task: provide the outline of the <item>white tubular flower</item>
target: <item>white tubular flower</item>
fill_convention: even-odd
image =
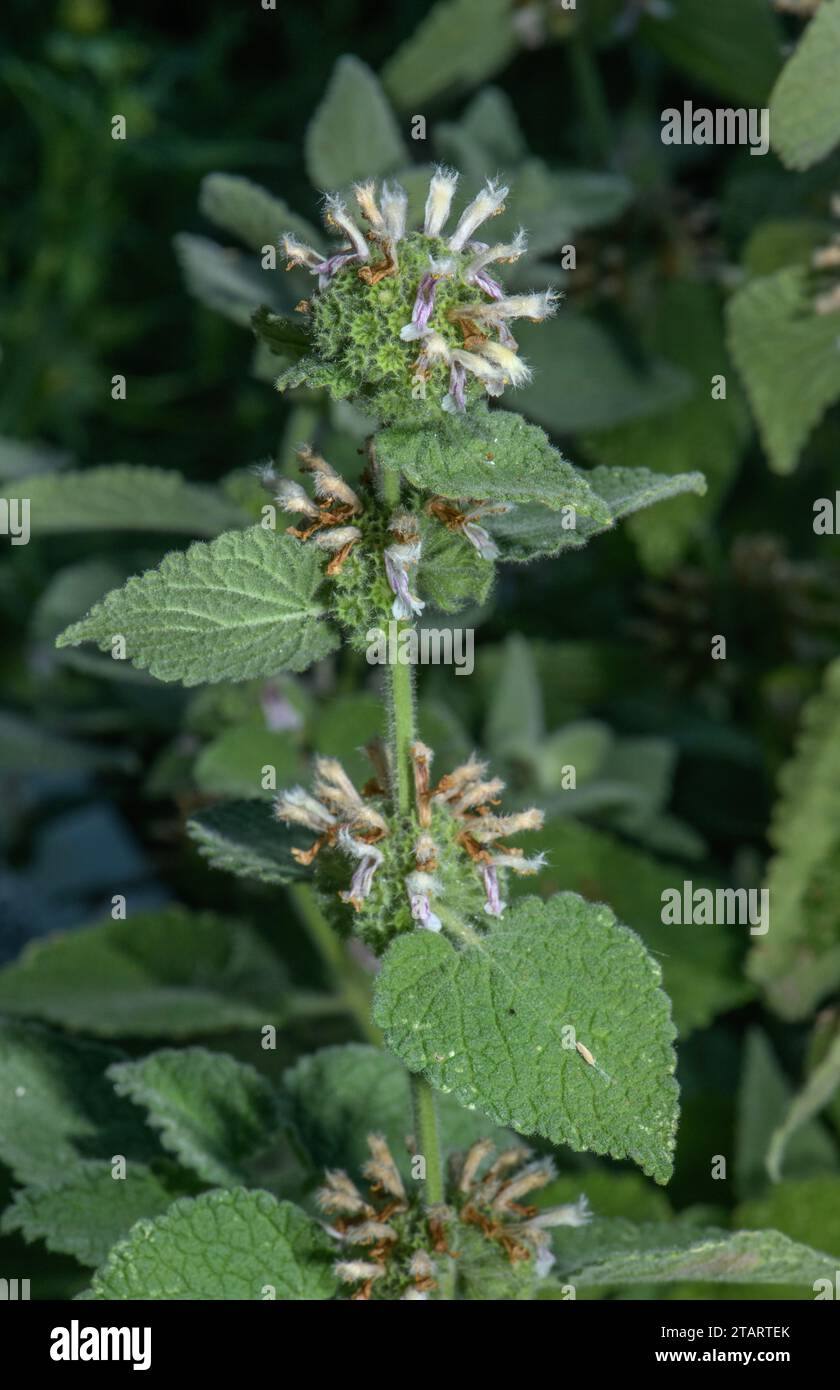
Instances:
[[[354,184],[353,191],[361,214],[366,219],[373,230],[382,233],[385,229],[385,223],[375,198],[375,184],[372,179],[363,183]]]
[[[324,1212],[355,1216],[370,1216],[371,1209],[350,1177],[341,1170],[327,1170],[325,1174],[325,1184],[315,1192],[315,1198],[318,1205]]]
[[[319,800],[337,814],[346,817],[358,814],[364,805],[361,796],[337,759],[317,756],[314,761],[315,782],[314,791]]]
[[[556,1169],[551,1159],[538,1159],[521,1169],[501,1186],[490,1204],[495,1211],[504,1211],[519,1203],[522,1197],[549,1184],[556,1176]]]
[[[494,322],[508,319],[525,318],[538,323],[556,312],[560,297],[554,289],[544,291],[506,297],[472,307],[470,316],[477,322],[489,321]]]
[[[440,235],[450,213],[452,201],[459,177],[457,172],[438,166],[432,177],[425,206],[424,223],[424,231],[426,235],[436,237]]]
[[[418,1249],[413,1254],[409,1264],[409,1274],[418,1279],[429,1279],[435,1276],[435,1264],[428,1252],[422,1249]]]
[[[327,194],[325,200],[325,219],[329,225],[337,228],[344,232],[351,244],[358,259],[365,261],[370,257],[370,250],[367,240],[348,213],[344,201],[337,195]]]
[[[521,876],[529,876],[539,873],[547,862],[546,855],[542,852],[529,858],[509,852],[493,855],[492,864],[497,868],[509,869]]]
[[[477,228],[485,221],[503,210],[504,201],[509,191],[507,187],[501,187],[489,180],[485,187],[463,211],[454,233],[448,243],[451,250],[460,252]]]
[[[496,367],[500,370],[506,383],[510,383],[515,387],[526,383],[531,377],[530,367],[510,348],[492,340],[486,340],[479,348],[480,355],[486,358]]]
[[[313,538],[313,543],[319,548],[331,552],[338,552],[348,545],[358,542],[362,538],[362,533],[358,527],[352,526],[336,527],[318,532]]]
[[[488,780],[477,779],[469,784],[460,796],[451,802],[452,808],[456,815],[461,815],[469,809],[484,803],[497,800],[506,787],[502,779],[496,777]]]
[[[310,445],[300,445],[296,452],[301,464],[301,470],[310,473],[313,478],[313,486],[317,497],[323,500],[335,501],[348,508],[354,513],[361,513],[363,509],[360,499],[354,491],[327,461],[315,452]]]
[[[280,244],[288,263],[289,268],[296,266],[301,266],[316,273],[324,262],[324,255],[302,242],[292,234],[284,234],[280,240]]]
[[[467,278],[471,280],[487,265],[493,263],[513,263],[521,257],[527,249],[527,237],[524,229],[520,228],[517,232],[512,242],[484,246],[480,249],[467,266],[466,273]]]
[[[583,1193],[576,1202],[562,1206],[547,1209],[528,1221],[527,1225],[528,1229],[536,1229],[543,1230],[560,1226],[580,1227],[591,1221],[593,1213],[589,1207],[587,1196]]]
[[[397,1240],[397,1232],[385,1222],[369,1220],[353,1226],[353,1243],[361,1245],[378,1245],[382,1242],[392,1242]]]
[[[462,1193],[466,1194],[474,1187],[479,1169],[486,1158],[494,1152],[494,1144],[492,1140],[485,1138],[474,1142],[464,1157],[458,1178],[458,1190]]]
[[[454,348],[450,355],[452,361],[462,366],[468,371],[484,382],[492,384],[498,383],[503,384],[504,380],[501,369],[496,364],[485,357],[473,352],[459,348]]]
[[[424,380],[436,362],[442,362],[448,364],[450,359],[450,349],[442,335],[434,331],[426,330],[423,336],[421,351],[414,364],[412,376],[415,382]]]
[[[278,484],[278,490],[275,499],[284,511],[293,514],[300,514],[312,519],[320,519],[320,510],[312,501],[302,486],[294,480],[286,479],[279,479]]]
[[[468,823],[471,835],[478,843],[489,843],[504,836],[514,835],[527,830],[536,830],[542,828],[544,820],[544,813],[535,807],[528,810],[501,815],[490,814],[469,819]]]
[[[405,190],[401,185],[384,183],[381,193],[382,212],[385,228],[385,232],[392,244],[399,242],[403,237],[405,233],[408,198]]]
[[[303,788],[298,786],[280,794],[275,802],[276,815],[287,822],[301,825],[320,834],[329,829],[336,824],[335,817],[323,804]]]
[[[382,1277],[386,1272],[385,1266],[359,1260],[337,1262],[333,1267],[336,1276],[343,1282],[348,1284],[363,1283]]]
[[[369,1181],[376,1184],[391,1196],[401,1202],[405,1201],[406,1195],[403,1182],[386,1140],[382,1135],[369,1134],[366,1139],[371,1156],[362,1167],[362,1172]]]

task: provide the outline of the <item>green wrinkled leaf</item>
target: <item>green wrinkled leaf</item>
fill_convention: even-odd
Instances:
[[[318,230],[291,210],[284,200],[275,197],[263,188],[244,177],[222,173],[210,173],[202,180],[199,202],[200,210],[205,217],[223,230],[237,237],[252,251],[261,252],[265,246],[277,247],[280,236],[284,233],[290,233],[319,250],[322,244],[322,238]]]
[[[840,919],[838,912],[840,829],[840,660],[833,661],[826,671],[822,690],[809,701],[803,712],[801,730],[793,757],[783,768],[779,778],[780,795],[775,807],[769,837],[775,853],[769,865],[767,881],[770,905],[770,928],[766,935],[755,939],[748,965],[749,975],[765,989],[770,1006],[785,1019],[804,1019],[840,981]]]
[[[437,425],[418,429],[396,426],[381,430],[376,439],[377,460],[386,468],[399,469],[412,484],[447,498],[479,499],[518,502],[537,501],[554,509],[573,504],[579,514],[607,522],[610,516],[606,505],[590,488],[584,476],[563,459],[542,430],[510,412],[476,407],[466,415],[451,417]]]
[[[113,1064],[107,1072],[118,1094],[146,1110],[151,1127],[159,1132],[162,1146],[209,1185],[229,1187],[248,1181],[248,1164],[275,1139],[278,1123],[276,1100],[271,1083],[253,1068],[229,1056],[199,1048],[158,1051],[138,1061]]]
[[[351,54],[338,59],[323,98],[306,132],[305,155],[309,177],[315,186],[326,191],[335,190],[354,181],[386,175],[407,162],[407,152],[396,121],[377,78],[367,65]]]
[[[248,518],[240,509],[210,487],[189,483],[177,472],[139,465],[116,464],[96,467],[77,472],[46,473],[27,481],[27,495],[30,501],[32,538],[64,532],[111,530],[178,532],[196,536],[214,536],[227,528],[245,524]]]
[[[178,906],[129,916],[123,921],[107,918],[94,925],[29,943],[19,960],[0,971],[0,1010],[53,1023],[100,1037],[184,1037],[257,1027],[276,1019],[288,986],[282,966],[249,928],[209,913],[192,913]]]
[[[640,38],[653,44],[670,62],[706,87],[731,97],[748,106],[764,106],[781,62],[783,33],[778,19],[763,0],[686,0],[670,0],[664,14],[643,17],[639,31]]]
[[[374,1015],[388,1043],[410,1070],[423,1072],[432,1084],[523,1134],[542,1134],[554,1143],[633,1160],[660,1183],[671,1174],[678,1094],[669,1001],[659,987],[662,972],[634,933],[617,922],[609,907],[589,904],[575,894],[562,893],[545,903],[530,897],[516,904],[482,937],[473,936],[458,951],[445,937],[423,932],[398,938],[386,952],[376,987]],[[587,1064],[573,1047],[564,1046],[564,1029],[569,1027],[594,1056],[599,1068]]]
[[[123,1060],[123,1054],[113,1048],[63,1037],[40,1026],[16,1020],[0,1019],[0,1158],[21,1184],[47,1184],[63,1181],[81,1160],[97,1158],[109,1162],[115,1153],[142,1162],[160,1154],[158,1142],[146,1128],[134,1108],[116,1098],[104,1072],[111,1063]]]
[[[169,553],[158,568],[131,579],[122,589],[112,591],[79,622],[67,629],[56,642],[61,647],[94,640],[102,651],[110,651],[115,634],[123,635],[131,663],[164,681],[177,680],[187,686],[228,679],[241,680],[274,674],[283,669],[301,671],[336,647],[339,636],[322,620],[327,609],[316,595],[322,581],[322,555],[289,536],[278,537],[259,525],[243,531],[226,533],[210,544],[196,543],[187,551]]]
[[[254,725],[244,725],[228,729],[204,748],[195,763],[192,774],[199,789],[209,794],[234,798],[274,798],[277,790],[298,780],[300,769],[299,765],[298,740],[291,732],[276,732]],[[267,766],[274,769],[273,787],[263,787],[264,770]]]
[[[793,470],[807,439],[830,405],[840,398],[840,353],[836,315],[815,313],[805,270],[791,266],[773,275],[750,281],[736,293],[728,305],[729,345],[747,392],[772,469],[785,475]]]
[[[518,506],[503,516],[488,518],[487,527],[499,545],[501,558],[506,561],[522,563],[538,558],[558,555],[566,550],[580,548],[591,538],[611,529],[622,518],[661,502],[690,493],[703,496],[706,486],[704,476],[696,471],[668,476],[642,468],[600,466],[580,474],[609,510],[609,520],[596,520],[584,515],[578,517],[574,528],[569,527],[565,518],[535,505]]]
[[[553,1244],[557,1262],[551,1274],[554,1281],[582,1287],[690,1280],[714,1283],[811,1284],[814,1279],[827,1276],[837,1262],[833,1256],[794,1241],[775,1230],[740,1231],[698,1230],[694,1225],[671,1222],[636,1225],[622,1220],[595,1221],[580,1230],[555,1230]]]
[[[93,1280],[90,1296],[95,1299],[144,1300],[258,1300],[271,1297],[284,1301],[331,1299],[338,1284],[333,1273],[334,1244],[318,1224],[289,1202],[279,1202],[267,1192],[237,1188],[179,1200],[161,1217],[137,1223],[126,1240],[116,1246]]]
[[[132,1162],[127,1165],[125,1179],[115,1179],[111,1174],[111,1158],[97,1162],[90,1161],[77,1165],[71,1173],[43,1186],[27,1186],[17,1191],[2,1220],[3,1233],[19,1231],[28,1242],[43,1240],[48,1251],[72,1255],[83,1264],[95,1267],[104,1261],[113,1245],[125,1237],[140,1218],[154,1218],[164,1213],[176,1197],[169,1182],[144,1165]]]
[[[840,139],[840,88],[837,81],[838,52],[840,48],[840,4],[835,0],[825,0],[808,24],[793,55],[785,66],[770,96],[770,112],[772,145],[789,169],[806,169],[829,154]]]
[[[382,73],[382,81],[388,93],[401,109],[410,110],[452,88],[476,86],[504,66],[519,44],[512,21],[510,0],[440,0],[428,12],[415,32],[386,63]]]
[[[411,1108],[409,1077],[399,1061],[380,1049],[353,1043],[325,1048],[301,1058],[283,1074],[283,1096],[287,1121],[294,1129],[315,1168],[343,1167],[358,1174],[370,1156],[365,1137],[370,1132],[383,1134],[406,1180],[411,1177],[411,1161],[404,1142],[410,1120]],[[503,1147],[511,1139],[507,1130],[494,1130],[480,1113],[462,1108],[451,1094],[439,1097],[439,1118],[444,1152],[463,1151],[480,1137],[488,1136]]]
[[[305,832],[291,829],[276,819],[271,806],[255,800],[228,802],[196,813],[187,823],[187,834],[196,842],[199,852],[213,868],[225,870],[238,876],[270,884],[284,884],[298,878],[308,876],[310,871],[302,868],[291,855],[291,848],[308,848],[313,836]]]
[[[435,521],[424,525],[421,560],[418,572],[418,589],[421,597],[439,611],[447,614],[456,613],[468,604],[481,604],[487,599],[495,577],[495,567],[492,562],[481,557],[476,549],[464,536],[448,531]]]
[[[572,889],[593,900],[609,902],[624,921],[639,934],[662,966],[664,987],[673,1004],[674,1015],[681,1037],[710,1024],[716,1015],[736,1007],[750,997],[753,988],[742,978],[737,964],[739,941],[735,929],[725,927],[669,926],[661,922],[662,893],[690,877],[697,887],[711,886],[706,879],[681,865],[658,859],[603,832],[565,818],[550,818],[540,833],[540,845],[547,853],[548,864],[536,880],[516,880],[510,891],[531,892],[534,886],[547,895],[562,889]]]

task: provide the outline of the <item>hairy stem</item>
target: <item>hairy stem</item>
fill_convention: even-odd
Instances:
[[[414,1128],[414,1138],[417,1151],[425,1160],[426,1167],[425,1186],[425,1197],[427,1205],[441,1204],[444,1199],[444,1180],[436,1102],[433,1089],[422,1076],[410,1074]]]
[[[416,737],[414,701],[411,666],[397,663],[391,667],[388,684],[389,728],[391,732],[393,776],[392,795],[396,810],[403,816],[410,814],[413,778],[410,749]],[[419,1154],[426,1160],[425,1197],[427,1205],[441,1204],[444,1199],[444,1178],[439,1129],[434,1091],[421,1075],[410,1074],[415,1143]],[[383,501],[392,506],[398,506],[400,498],[400,480],[397,472],[383,471],[380,484]]]

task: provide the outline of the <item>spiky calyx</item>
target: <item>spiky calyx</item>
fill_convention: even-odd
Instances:
[[[540,320],[554,312],[558,298],[553,291],[508,297],[489,269],[497,263],[516,261],[527,245],[521,230],[509,243],[490,244],[473,239],[477,227],[503,210],[507,189],[489,182],[463,211],[453,232],[445,232],[458,175],[438,168],[431,179],[422,231],[406,231],[407,195],[398,185],[383,185],[378,197],[373,182],[355,186],[356,201],[369,229],[363,234],[339,197],[328,196],[325,207],[326,224],[344,238],[341,248],[327,260],[289,235],[281,240],[290,266],[302,265],[318,278],[318,287],[300,307],[307,317],[311,354],[278,378],[278,390],[304,383],[329,389],[333,397],[358,399],[380,423],[414,420],[423,424],[447,412],[462,413],[477,401],[528,381],[530,372],[520,357],[509,324],[518,317]]]
[[[470,922],[481,928],[488,915],[501,916],[505,909],[504,892],[507,873],[534,874],[543,866],[542,856],[527,858],[520,849],[506,845],[504,839],[541,826],[542,814],[534,809],[505,815],[496,811],[504,783],[487,775],[487,765],[473,758],[432,785],[430,777],[431,750],[416,742],[411,749],[416,796],[411,813],[403,817],[390,810],[388,799],[391,773],[387,758],[378,744],[369,749],[377,776],[359,793],[335,759],[316,758],[313,793],[297,787],[278,795],[276,815],[287,823],[308,827],[316,837],[308,851],[293,851],[299,862],[314,865],[315,883],[331,922],[342,934],[355,933],[379,956],[397,935],[415,930],[457,930]]]
[[[425,1208],[419,1191],[406,1184],[384,1138],[374,1134],[367,1139],[371,1157],[362,1169],[368,1184],[361,1189],[344,1171],[330,1170],[316,1196],[338,1246],[337,1273],[351,1300],[417,1301],[437,1298],[444,1264],[455,1261],[457,1295],[463,1298],[495,1298],[498,1285],[507,1299],[530,1299],[553,1264],[549,1231],[555,1226],[581,1226],[591,1218],[585,1198],[563,1207],[541,1209],[526,1200],[555,1178],[552,1159],[535,1159],[528,1148],[519,1144],[497,1154],[491,1141],[479,1140],[465,1153],[451,1157],[445,1204]],[[414,1140],[407,1140],[408,1151],[414,1155]]]

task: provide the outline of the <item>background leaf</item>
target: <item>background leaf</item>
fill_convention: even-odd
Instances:
[[[0,971],[0,1007],[9,1013],[38,1018],[99,1037],[187,1037],[239,1029],[255,1029],[278,1018],[289,986],[282,966],[249,928],[208,913],[191,913],[177,906],[154,913],[129,914],[123,922],[107,918],[98,924],[31,944],[17,962]]]
[[[127,530],[183,533],[198,536],[214,536],[227,528],[245,524],[248,518],[238,507],[211,488],[186,482],[178,473],[139,465],[116,464],[87,469],[82,472],[44,473],[27,481],[26,494],[30,501],[32,536],[103,530]]]
[[[816,315],[803,270],[791,266],[772,275],[750,281],[738,291],[728,305],[729,344],[755,414],[771,468],[784,475],[794,470],[804,444],[829,407],[840,397],[840,358],[837,324],[833,314]]]
[[[339,59],[323,99],[314,115],[306,133],[305,150],[308,173],[315,187],[332,192],[354,181],[387,175],[406,162],[407,154],[397,123],[376,77],[367,66],[354,56],[348,55]]]
[[[198,1048],[158,1051],[138,1061],[113,1064],[107,1071],[117,1093],[145,1109],[151,1126],[160,1133],[162,1146],[208,1184],[230,1187],[248,1180],[248,1162],[270,1145],[277,1132],[277,1108],[272,1085],[253,1068],[227,1055]]]
[[[110,1161],[115,1153],[143,1162],[160,1154],[159,1145],[131,1106],[116,1098],[104,1072],[111,1063],[122,1060],[122,1053],[112,1048],[65,1038],[29,1022],[0,1020],[0,1158],[21,1183],[47,1184],[64,1179],[80,1160],[95,1158]]]
[[[113,1245],[125,1236],[140,1218],[155,1218],[167,1210],[176,1196],[169,1181],[143,1165],[132,1162],[127,1165],[125,1178],[112,1178],[110,1158],[99,1162],[88,1161],[77,1165],[70,1173],[48,1185],[24,1187],[18,1191],[3,1217],[3,1232],[21,1231],[27,1241],[44,1240],[48,1250],[73,1256],[83,1264],[95,1267],[104,1261]]]
[[[807,168],[827,155],[840,140],[840,95],[836,80],[837,53],[840,46],[840,7],[835,0],[824,0],[807,26],[793,55],[786,64],[773,90],[770,100],[772,144],[787,166],[796,169]]]

